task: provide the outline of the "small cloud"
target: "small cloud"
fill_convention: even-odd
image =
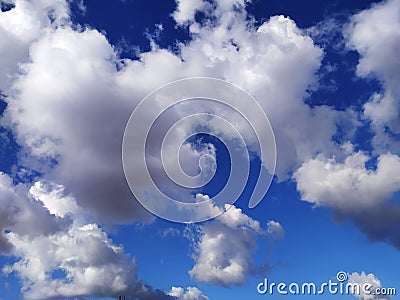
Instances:
[[[280,223],[272,220],[269,220],[267,224],[267,234],[275,239],[279,239],[284,237],[285,233],[285,232],[283,228]]]
[[[167,294],[178,300],[207,300],[210,299],[201,292],[198,288],[194,287],[187,287],[186,290],[184,288],[180,287],[172,287],[169,293]]]
[[[162,236],[163,238],[170,237],[174,237],[179,236],[181,235],[181,231],[180,230],[175,228],[170,227],[166,229],[162,232]]]
[[[371,286],[370,290],[370,294],[364,292],[362,287],[359,294],[354,294],[355,297],[361,300],[386,300],[391,299],[390,296],[386,295],[374,295],[380,293],[377,293],[377,289],[382,288],[381,282],[373,273],[367,274],[364,271],[360,274],[356,272],[355,272],[349,275],[349,282],[358,284],[362,286],[368,284]]]
[[[258,221],[255,220],[243,213],[241,209],[232,205],[226,212],[215,219],[203,225],[197,226],[197,231],[189,237],[194,243],[194,254],[195,266],[189,271],[190,277],[198,281],[210,283],[216,285],[226,286],[243,284],[246,280],[249,274],[253,274],[254,268],[253,259],[252,255],[257,245],[257,237],[262,235],[263,231]]]

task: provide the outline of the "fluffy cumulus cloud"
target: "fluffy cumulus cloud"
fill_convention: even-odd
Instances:
[[[16,93],[9,96],[8,117],[15,128],[19,144],[24,146],[27,155],[44,160],[57,159],[57,167],[47,171],[46,179],[63,183],[75,195],[82,206],[89,209],[96,215],[104,219],[146,218],[144,211],[132,198],[129,190],[125,183],[120,160],[120,145],[124,127],[131,105],[127,98],[115,96],[116,90],[110,80],[115,82],[116,65],[111,61],[116,58],[112,47],[102,34],[94,30],[87,30],[79,32],[67,27],[46,32],[30,49],[30,62],[24,65],[25,74],[15,82]],[[37,86],[46,86],[51,88],[38,89]],[[32,164],[29,158],[24,163]],[[24,113],[18,113],[23,108]]]
[[[372,153],[359,151],[355,152],[352,145],[348,143],[343,144],[344,152],[331,156],[324,152],[311,159],[306,161],[295,171],[294,176],[303,199],[318,206],[333,207],[339,220],[348,219],[352,221],[372,240],[386,241],[400,248],[400,237],[395,229],[399,227],[400,213],[400,206],[393,198],[400,189],[400,172],[399,141],[397,136],[399,132],[399,119],[400,92],[398,83],[400,79],[400,62],[398,58],[400,23],[398,16],[400,12],[400,1],[390,0],[373,5],[369,8],[351,17],[349,23],[344,28],[344,34],[348,48],[356,50],[360,55],[356,73],[361,77],[377,79],[381,85],[381,89],[375,92],[364,105],[362,111],[362,118],[368,121],[374,135],[372,141],[373,149]]]
[[[4,13],[0,13],[0,34],[3,41],[0,46],[0,67],[2,71],[0,75],[0,90],[6,91],[11,85],[17,73],[19,64],[28,61],[30,44],[41,36],[41,35],[46,28],[59,25],[65,23],[69,18],[69,7],[67,2],[63,0],[47,1],[46,0],[33,2],[16,0],[17,1],[4,1],[15,7]]]
[[[86,295],[107,296],[115,296],[141,285],[135,274],[135,264],[128,257],[124,255],[121,247],[112,244],[105,233],[95,224],[88,224],[77,228],[72,227],[66,232],[32,239],[28,237],[22,237],[12,232],[7,236],[16,249],[15,254],[22,257],[20,261],[3,269],[6,272],[14,271],[18,273],[23,283],[26,299],[44,299],[59,296],[69,297]],[[62,274],[61,278],[53,278],[54,272]]]
[[[172,287],[169,293],[167,294],[178,300],[207,300],[210,299],[201,292],[198,288],[194,287],[187,287],[186,290],[184,288],[180,287]]]
[[[342,162],[325,158],[321,155],[303,164],[296,172],[294,176],[297,182],[297,187],[302,195],[302,199],[318,206],[334,207],[338,220],[350,219],[372,240],[381,240],[400,247],[400,240],[396,229],[400,225],[399,216],[400,209],[399,205],[390,201],[393,195],[400,190],[400,158],[393,154],[384,154],[378,157],[376,170],[366,168],[366,162],[371,158],[359,151],[350,155]]]
[[[280,223],[273,221],[269,221],[267,233],[261,226],[259,222],[244,214],[240,208],[232,206],[223,214],[212,221],[198,227],[197,236],[194,240],[194,252],[193,256],[195,263],[194,267],[189,271],[190,276],[195,280],[223,286],[242,284],[246,282],[247,277],[255,271],[257,267],[254,265],[253,254],[256,248],[258,237],[267,234],[275,235],[278,230],[280,234],[284,231]],[[274,232],[270,229],[274,227]]]
[[[319,67],[322,57],[322,50],[313,43],[312,39],[305,35],[289,17],[275,16],[258,27],[250,26],[242,9],[245,2],[239,1],[219,1],[212,10],[212,15],[220,21],[216,24],[212,21],[201,24],[193,19],[189,28],[193,35],[192,41],[186,46],[181,48],[181,56],[192,72],[222,78],[238,84],[254,95],[266,112],[272,124],[275,134],[279,151],[277,173],[283,180],[289,172],[302,161],[319,152],[335,153],[338,149],[331,140],[331,136],[336,133],[336,125],[343,119],[349,118],[349,112],[337,112],[326,106],[311,108],[302,101],[307,94],[307,90],[316,80],[315,73]]]
[[[357,75],[363,77],[370,77],[378,79],[382,85],[382,90],[376,92],[364,106],[364,114],[371,122],[376,135],[373,140],[375,148],[379,151],[391,151],[400,152],[400,143],[394,136],[400,133],[400,88],[398,83],[400,79],[400,60],[398,54],[400,47],[400,22],[399,18],[400,10],[400,1],[396,0],[389,0],[378,4],[353,16],[350,23],[345,31],[348,47],[357,51],[360,55],[360,59],[357,68]]]
[[[378,159],[376,170],[367,169],[365,164],[370,158],[361,152],[357,152],[347,157],[344,162],[338,162],[333,159],[325,159],[322,155],[305,163],[296,171],[295,176],[297,182],[298,188],[302,193],[302,199],[314,203],[318,206],[331,206],[343,211],[361,211],[379,206],[386,202],[394,193],[400,189],[400,159],[397,155],[389,154],[381,155]]]
[[[33,184],[29,191],[30,195],[36,200],[42,202],[44,207],[49,211],[49,213],[62,218],[68,214],[72,214],[76,217],[80,212],[79,208],[76,203],[74,199],[70,196],[64,196],[64,186],[57,184],[51,183],[47,183],[38,181]]]
[[[1,218],[1,229],[5,231],[1,239],[1,251],[8,254],[12,249],[12,255],[19,259],[14,263],[2,267],[3,274],[8,275],[13,272],[19,277],[22,283],[22,290],[26,299],[52,299],[56,297],[75,297],[89,295],[108,297],[116,297],[121,294],[134,296],[143,299],[171,299],[161,291],[154,290],[149,286],[138,279],[136,272],[136,262],[126,253],[121,245],[117,245],[108,237],[107,233],[94,223],[86,223],[85,215],[79,209],[73,197],[64,195],[64,186],[40,182],[36,182],[29,191],[24,190],[20,191],[14,188],[9,177],[1,174],[1,189],[2,195],[7,196],[11,202],[7,205],[7,211],[0,212],[9,218]]]
[[[354,296],[361,300],[383,300],[392,298],[388,295],[382,295],[387,292],[382,293],[380,289],[382,288],[381,282],[375,275],[371,273],[367,274],[364,272],[360,273],[354,272],[348,276],[349,283],[356,284],[360,285],[360,294],[356,291],[354,294]],[[366,291],[363,290],[363,287],[365,287]]]

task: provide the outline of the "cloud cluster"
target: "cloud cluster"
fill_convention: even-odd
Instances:
[[[278,174],[282,179],[304,160],[319,152],[331,154],[341,150],[330,140],[336,131],[337,123],[349,115],[345,112],[339,112],[324,106],[311,108],[302,101],[309,87],[316,80],[315,73],[320,64],[323,51],[288,18],[278,15],[258,27],[248,21],[243,1],[220,1],[213,3],[213,9],[206,9],[210,5],[201,1],[188,9],[185,1],[179,2],[175,17],[176,21],[183,26],[189,26],[193,38],[189,43],[179,45],[179,55],[153,45],[151,51],[139,54],[139,60],[119,60],[114,48],[100,31],[72,26],[68,18],[68,5],[62,11],[60,2],[55,2],[53,6],[43,0],[37,7],[41,12],[40,23],[45,28],[34,33],[27,31],[29,18],[21,18],[18,28],[34,41],[29,44],[27,49],[29,57],[21,66],[23,72],[14,73],[13,89],[7,93],[8,106],[3,121],[11,127],[22,150],[20,163],[44,173],[44,180],[62,183],[68,192],[74,195],[78,204],[92,213],[96,220],[116,222],[128,222],[134,220],[150,220],[149,216],[132,196],[125,182],[121,166],[120,151],[122,137],[129,114],[141,98],[151,90],[169,81],[190,76],[210,76],[229,80],[245,88],[257,98],[267,113],[273,125],[280,152],[278,163]],[[16,8],[2,14],[6,16],[18,12],[23,15],[30,15],[30,10],[24,0],[16,2]],[[205,20],[196,21],[194,11],[203,9]],[[195,149],[187,147],[187,157],[198,157]],[[171,114],[173,119],[185,113],[185,107]],[[214,110],[206,104],[199,104],[201,109]],[[158,163],[154,174],[163,174]],[[1,26],[10,31],[10,25],[4,21]],[[159,153],[152,153],[154,157],[149,161],[157,161]],[[14,46],[9,43],[7,51],[11,53]],[[182,132],[190,132],[190,128],[182,128]]]
[[[147,299],[171,299],[162,292],[154,290],[149,286],[138,279],[136,272],[136,262],[126,253],[121,245],[115,245],[104,230],[94,223],[85,223],[85,216],[77,205],[73,197],[64,195],[64,186],[40,182],[36,182],[29,191],[15,189],[7,175],[1,174],[0,192],[2,196],[7,196],[11,202],[5,207],[7,211],[1,210],[1,214],[9,218],[2,218],[1,227],[3,234],[1,240],[1,251],[5,253],[11,253],[20,259],[10,265],[5,265],[1,270],[7,275],[14,271],[22,281],[22,290],[26,299],[48,299],[56,297],[75,297],[89,295],[108,297],[116,297],[122,294],[130,295]]]
[[[348,47],[357,51],[360,55],[359,63],[357,67],[357,75],[361,77],[370,77],[378,79],[382,85],[382,90],[376,92],[364,106],[364,115],[371,121],[375,136],[373,140],[374,147],[380,152],[387,151],[400,152],[400,142],[396,137],[400,132],[400,88],[398,83],[400,79],[400,60],[398,56],[398,52],[400,48],[400,21],[398,17],[400,13],[400,1],[396,0],[389,0],[373,5],[370,9],[364,10],[352,17],[345,31]]]
[[[247,15],[244,0],[197,1],[179,0],[172,16],[178,25],[188,28],[192,40],[177,45],[177,53],[161,48],[153,40],[151,51],[138,54],[138,60],[120,59],[114,47],[99,30],[71,24],[69,0],[14,0],[15,7],[0,14],[0,80],[0,91],[6,95],[7,107],[1,122],[11,129],[21,149],[17,168],[32,170],[41,175],[31,183],[15,184],[9,175],[0,173],[0,252],[18,256],[21,260],[5,268],[4,272],[16,272],[23,282],[25,297],[33,299],[73,295],[115,296],[122,290],[141,297],[168,297],[152,289],[137,278],[135,262],[120,247],[114,244],[98,224],[102,222],[118,223],[151,220],[151,216],[134,199],[125,181],[121,163],[121,142],[126,123],[133,108],[147,93],[173,80],[193,76],[209,76],[227,80],[239,85],[255,96],[268,115],[274,129],[279,153],[277,175],[280,180],[287,179],[293,173],[303,200],[320,205],[333,207],[342,218],[349,218],[373,239],[383,240],[400,247],[400,239],[397,231],[400,207],[388,204],[390,197],[399,190],[400,146],[397,136],[400,132],[399,113],[399,20],[400,0],[389,0],[354,15],[345,31],[347,46],[361,53],[356,75],[363,77],[373,76],[381,82],[382,90],[376,92],[364,106],[362,117],[370,122],[375,135],[373,141],[375,154],[379,157],[376,170],[370,170],[365,165],[371,156],[341,146],[332,138],[341,128],[343,143],[351,139],[359,121],[353,110],[339,111],[327,106],[309,106],[303,100],[317,84],[316,72],[321,64],[323,50],[288,17],[274,16],[259,26]],[[255,248],[257,237],[265,233],[258,222],[247,216],[239,208],[233,207],[215,221],[200,226],[200,237],[195,245],[195,264],[189,273],[194,279],[219,285],[241,284],[252,270],[252,253]],[[182,166],[190,173],[198,171],[193,161],[205,153],[215,157],[217,151],[205,143],[200,149],[188,144],[182,147]],[[236,120],[236,114],[198,102],[195,107],[180,107],[171,111],[166,124],[183,116],[194,109],[212,112]],[[154,174],[161,174],[157,144],[166,126],[154,131],[155,140],[150,142],[149,160],[154,163]],[[173,288],[169,294],[182,299],[207,299],[195,288]],[[277,238],[285,233],[279,223],[270,220],[266,232]],[[181,128],[182,137],[192,130],[189,126]],[[107,280],[108,289],[100,286]],[[217,167],[210,162],[208,170]],[[239,127],[243,126],[243,121],[237,121]],[[177,139],[178,146],[184,141]]]
[[[22,237],[14,233],[9,233],[8,238],[15,248],[15,254],[24,258],[11,266],[5,267],[3,271],[7,272],[16,271],[22,279],[26,299],[44,299],[59,296],[69,297],[86,295],[107,296],[115,296],[129,289],[133,289],[140,284],[135,275],[135,264],[127,257],[123,253],[121,248],[112,244],[105,233],[95,224],[88,224],[79,228],[71,227],[69,231],[47,236],[40,236],[33,239],[29,237]],[[57,270],[62,274],[61,279],[52,277]]]
[[[254,264],[253,254],[256,248],[258,237],[262,236],[266,234],[274,236],[283,235],[283,227],[277,222],[269,220],[267,232],[262,228],[259,222],[244,214],[241,209],[231,205],[226,212],[215,219],[203,225],[199,225],[197,233],[198,237],[194,241],[194,257],[195,264],[189,272],[190,276],[195,280],[223,286],[243,284],[256,268]]]
[[[272,64],[278,56],[284,62],[286,49],[290,47],[293,58],[288,67],[298,67],[294,60],[299,55],[304,55],[305,69],[310,64],[309,77],[318,63],[320,50],[299,32],[291,20],[279,17],[263,25],[262,29],[248,31],[244,11],[234,12],[218,26],[205,26],[204,30],[196,34],[188,45],[181,45],[180,56],[154,46],[150,52],[142,53],[139,60],[119,60],[112,46],[103,34],[96,30],[71,26],[67,1],[48,2],[44,0],[33,3],[21,0],[15,2],[15,8],[1,14],[1,31],[11,42],[2,44],[2,63],[5,67],[4,89],[8,104],[2,122],[11,128],[21,149],[19,164],[27,169],[32,169],[43,174],[40,182],[15,187],[8,175],[2,174],[1,223],[1,250],[21,258],[15,263],[2,269],[6,273],[14,272],[22,279],[24,297],[31,299],[88,295],[115,296],[123,292],[144,298],[156,293],[137,278],[135,264],[120,246],[115,245],[98,225],[90,220],[121,222],[135,220],[149,220],[149,216],[134,200],[125,182],[120,162],[120,147],[123,131],[130,112],[141,98],[151,90],[171,80],[194,75],[212,75],[238,82],[248,77],[231,78],[236,72],[230,69],[231,63],[243,57],[241,65],[250,63],[251,54],[243,55],[247,50],[244,42],[251,36],[255,47],[280,41],[287,43],[278,50],[271,46],[275,57],[264,57],[264,64]],[[237,241],[243,256],[231,253],[232,263],[217,260],[211,263],[232,265],[225,272],[228,276],[224,284],[239,283],[250,269],[244,259],[249,258],[256,242],[253,238],[260,234],[259,224],[233,208],[214,228],[208,228],[200,248],[207,244],[207,235],[219,232],[231,242],[235,230],[240,228],[242,238]],[[230,11],[235,3],[218,3],[218,17],[222,17],[222,11]],[[191,147],[183,147],[185,157],[198,157],[198,150]],[[200,259],[191,273],[195,276],[203,263],[203,256],[199,251]],[[201,296],[193,287],[180,297]],[[229,39],[236,40],[245,48],[239,53]],[[306,49],[303,54],[295,49],[304,47],[314,52],[310,59]],[[260,58],[267,49],[261,47],[257,54]],[[245,249],[243,243],[252,243],[251,249]],[[307,88],[305,81],[299,90]],[[234,30],[228,29],[232,21]],[[193,21],[191,25],[201,25]],[[298,80],[305,77],[299,74]],[[177,71],[171,76],[172,69]],[[213,280],[222,274],[216,274]]]
[[[348,48],[356,50],[360,55],[356,72],[359,77],[377,79],[381,85],[381,90],[375,92],[363,106],[361,118],[368,121],[374,136],[372,140],[373,152],[369,153],[360,151],[354,151],[353,146],[346,141],[343,145],[344,152],[331,156],[324,152],[311,159],[304,162],[294,173],[293,177],[297,183],[297,188],[301,194],[302,199],[320,206],[333,207],[339,220],[348,219],[360,228],[372,240],[384,241],[400,248],[400,237],[396,229],[400,223],[400,206],[392,199],[400,189],[400,152],[398,135],[400,127],[400,91],[398,83],[400,79],[400,62],[398,58],[400,23],[398,16],[400,11],[400,0],[388,0],[375,5],[351,17],[349,22],[344,29],[344,34]]]
[[[205,14],[211,19],[204,21],[197,21],[193,18],[188,26],[193,36],[191,43],[180,48],[182,59],[190,65],[191,73],[207,75],[224,79],[236,83],[251,93],[263,107],[272,124],[277,142],[277,147],[279,151],[277,169],[278,176],[283,179],[301,162],[310,158],[318,152],[333,153],[339,151],[331,139],[342,119],[349,119],[349,113],[335,111],[329,107],[323,106],[312,108],[303,102],[303,98],[308,94],[307,90],[316,82],[315,72],[319,69],[322,57],[322,50],[313,43],[312,39],[302,32],[291,19],[281,16],[275,16],[257,28],[246,20],[247,16],[243,11],[244,1],[218,1],[212,10],[205,10]],[[212,18],[216,18],[219,22],[213,22]]]

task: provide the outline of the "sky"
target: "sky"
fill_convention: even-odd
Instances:
[[[399,299],[399,295],[378,295],[380,289],[395,288],[400,294],[400,58],[400,0],[370,1],[175,0],[155,1],[120,0],[108,1],[74,0],[2,0],[0,18],[0,300],[93,299],[176,299],[180,300],[271,299]],[[277,291],[261,294],[257,288],[268,283],[315,283],[317,287],[328,282],[370,284],[373,294],[362,293],[310,295],[281,295]]]

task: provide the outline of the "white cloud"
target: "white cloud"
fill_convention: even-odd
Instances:
[[[374,4],[368,9],[362,11],[352,17],[350,22],[345,30],[348,40],[348,46],[358,51],[361,55],[357,71],[359,76],[366,76],[371,73],[375,73],[375,75],[383,76],[385,80],[394,80],[399,74],[398,67],[400,62],[397,58],[397,53],[396,48],[398,47],[400,35],[399,31],[400,21],[398,18],[400,11],[400,2],[397,0],[388,0]],[[390,74],[395,75],[395,78],[390,78]]]
[[[323,151],[310,159],[306,159],[293,176],[297,182],[297,188],[301,194],[302,199],[318,206],[325,206],[334,208],[336,220],[350,220],[365,233],[372,241],[384,241],[400,248],[400,239],[394,228],[399,226],[400,206],[391,200],[392,196],[400,190],[400,157],[400,142],[396,136],[400,131],[400,91],[398,83],[400,79],[400,61],[398,57],[400,26],[400,0],[390,0],[377,3],[351,17],[349,22],[344,28],[344,35],[348,49],[356,50],[360,56],[357,68],[357,76],[369,79],[377,79],[381,85],[381,89],[373,93],[368,101],[364,104],[361,118],[368,121],[374,134],[372,141],[373,150],[371,154],[360,151],[354,152],[353,147],[349,143],[340,151],[329,155],[327,151]],[[374,166],[367,168],[366,164]],[[373,161],[377,159],[376,165]]]
[[[64,197],[64,186],[50,183],[46,183],[38,181],[30,188],[29,192],[37,201],[41,201],[46,209],[47,208],[50,213],[62,218],[69,214],[79,214],[79,209],[73,197],[69,196]]]
[[[177,7],[172,16],[176,22],[178,24],[182,25],[189,22],[193,22],[194,20],[195,15],[196,11],[198,11],[202,9],[206,6],[206,2],[202,0],[177,0]]]
[[[282,16],[273,17],[258,28],[245,29],[245,22],[242,15],[238,14],[230,17],[236,20],[225,17],[221,18],[221,25],[209,28],[203,28],[199,34],[199,38],[195,39],[187,49],[182,49],[182,57],[188,61],[201,60],[207,66],[213,69],[212,73],[238,84],[254,95],[266,112],[272,124],[277,142],[278,155],[277,170],[278,177],[285,178],[287,172],[291,172],[292,168],[319,151],[330,153],[336,149],[330,138],[336,131],[336,123],[344,113],[335,112],[330,107],[317,107],[313,109],[304,104],[303,99],[306,95],[306,90],[317,78],[313,75],[319,67],[322,55],[322,50],[313,44],[312,40],[301,32],[293,21]]]
[[[335,214],[335,218],[339,221],[350,220],[373,241],[382,241],[400,248],[400,238],[396,229],[400,224],[400,207],[398,203],[391,201],[394,194],[400,190],[400,157],[394,154],[383,154],[378,157],[376,169],[368,169],[365,164],[371,158],[360,152],[356,152],[348,156],[343,162],[333,159],[328,159],[320,155],[304,164],[295,172],[294,177],[297,182],[297,189],[301,192],[301,199],[319,206],[333,207]]]
[[[400,134],[400,88],[398,83],[400,80],[400,60],[398,55],[400,47],[400,21],[398,17],[400,13],[400,1],[396,0],[388,0],[373,5],[369,8],[353,16],[345,31],[348,47],[357,51],[360,55],[359,62],[357,68],[357,75],[363,77],[370,77],[378,79],[382,85],[382,91],[376,92],[364,106],[364,113],[366,117],[372,121],[372,126],[376,135],[372,142],[378,152],[390,150],[399,153],[400,149],[400,142],[392,134]]]
[[[201,292],[198,288],[194,287],[187,287],[186,290],[184,288],[180,287],[172,287],[168,295],[175,297],[178,300],[207,300],[210,299]]]
[[[29,48],[30,61],[22,66],[24,74],[18,77],[7,101],[8,105],[5,115],[26,155],[26,160],[19,163],[41,168],[45,180],[60,183],[75,196],[78,205],[88,210],[101,221],[126,222],[133,220],[149,220],[149,216],[133,198],[125,182],[121,166],[120,147],[126,122],[136,103],[147,93],[159,86],[175,79],[191,76],[209,76],[223,78],[239,84],[255,95],[268,114],[275,130],[279,151],[278,174],[282,179],[295,166],[319,152],[333,153],[338,151],[330,138],[336,131],[336,122],[348,114],[336,112],[327,107],[309,108],[302,100],[309,85],[316,80],[314,74],[320,64],[322,52],[290,19],[281,16],[272,18],[257,28],[247,24],[243,1],[222,1],[215,10],[205,11],[208,17],[216,16],[220,22],[203,26],[188,44],[180,46],[180,57],[155,45],[151,51],[140,54],[140,60],[119,62],[113,47],[103,34],[94,29],[74,30],[66,20],[62,26],[42,31]],[[50,167],[39,165],[41,161],[55,157],[57,164]],[[61,21],[66,19],[64,11],[54,10]],[[20,1],[17,6],[23,8],[26,2]],[[194,149],[190,149],[194,156],[198,156]],[[207,164],[208,169],[214,168],[213,164]],[[190,168],[188,160],[182,162]]]
[[[25,161],[20,162],[29,165],[36,156],[40,159],[56,158],[59,164],[51,170],[45,169],[47,180],[61,183],[75,195],[79,205],[91,211],[98,218],[125,221],[133,218],[149,220],[149,216],[139,204],[133,200],[122,171],[120,148],[124,127],[132,106],[131,99],[120,97],[115,81],[116,68],[114,63],[115,55],[112,47],[97,30],[75,31],[70,28],[60,28],[44,34],[30,49],[31,63],[24,65],[26,75],[19,77],[15,84],[18,93],[11,96],[6,115],[15,128],[19,144],[23,146],[28,155]],[[17,112],[23,107],[23,113]],[[38,89],[39,85],[47,88]]]
[[[189,272],[190,276],[197,281],[226,286],[234,284],[241,284],[245,282],[253,267],[253,260],[252,256],[257,244],[257,237],[264,233],[259,223],[242,212],[241,209],[232,206],[222,215],[210,222],[199,226],[199,236],[194,245],[194,255],[195,265]]]
[[[0,228],[1,232],[0,239],[0,252],[9,253],[13,248],[13,243],[8,240],[8,235],[4,233],[11,231],[23,236],[29,236],[33,237],[57,233],[68,228],[72,222],[71,217],[59,218],[49,215],[47,209],[40,203],[29,198],[27,188],[21,184],[14,187],[11,178],[7,175],[0,172]]]
[[[305,163],[298,169],[294,175],[297,182],[297,189],[301,192],[303,200],[316,204],[318,206],[327,206],[346,211],[356,211],[368,209],[373,209],[387,201],[396,191],[400,190],[400,159],[397,155],[391,154],[384,154],[379,157],[376,170],[370,170],[366,168],[365,164],[370,158],[361,152],[356,152],[347,157],[344,162],[338,162],[334,159],[327,159],[320,155],[315,158]]]
[[[267,234],[272,236],[272,237],[277,239],[282,238],[284,237],[285,233],[285,232],[281,224],[278,222],[271,220],[267,222],[267,231],[266,229]]]
[[[181,231],[179,229],[171,227],[169,227],[165,229],[161,234],[161,235],[163,238],[172,237],[180,236],[181,235]]]
[[[69,18],[69,8],[67,4],[64,0],[48,1],[50,0],[39,0],[34,2],[21,0],[12,1],[16,7],[6,12],[0,12],[0,33],[2,40],[0,47],[0,67],[2,71],[0,75],[0,89],[4,92],[11,87],[12,82],[19,72],[17,64],[28,61],[29,45],[42,34],[46,27],[51,27],[66,22]]]
[[[36,201],[28,198],[28,191],[24,189],[20,191],[15,189],[7,175],[1,174],[0,181],[0,191],[2,196],[0,200],[1,229],[7,229],[0,240],[1,251],[12,254],[16,259],[15,263],[3,266],[3,272],[7,275],[14,271],[22,283],[22,291],[25,299],[49,299],[55,297],[73,297],[93,295],[107,297],[116,297],[121,294],[139,297],[143,299],[170,299],[163,292],[154,290],[149,286],[138,279],[136,271],[136,263],[124,250],[122,245],[116,245],[96,223],[85,223],[85,216],[79,209],[73,197],[64,195],[63,186],[47,183],[36,183],[29,191]],[[7,214],[10,218],[3,218],[3,214]]]
[[[390,299],[390,296],[384,295],[373,295],[377,292],[376,288],[382,288],[381,282],[375,275],[371,273],[367,274],[364,271],[360,274],[356,272],[349,274],[349,280],[348,278],[349,283],[355,283],[361,285],[360,294],[355,293],[354,296],[359,299],[362,300],[379,300]],[[366,285],[370,286],[370,290],[369,288],[370,293],[365,293],[363,290],[363,286],[367,286]]]
[[[88,295],[105,296],[116,296],[120,294],[144,289],[136,274],[136,265],[123,250],[121,246],[114,245],[105,232],[100,229],[96,224],[88,224],[79,228],[72,227],[67,231],[48,236],[40,236],[35,238],[23,237],[9,232],[8,237],[15,248],[15,255],[22,257],[19,261],[5,269],[9,272],[14,270],[22,280],[24,295],[26,299],[45,299],[53,297],[67,297]],[[64,278],[52,278],[52,273],[59,270],[64,274]]]

